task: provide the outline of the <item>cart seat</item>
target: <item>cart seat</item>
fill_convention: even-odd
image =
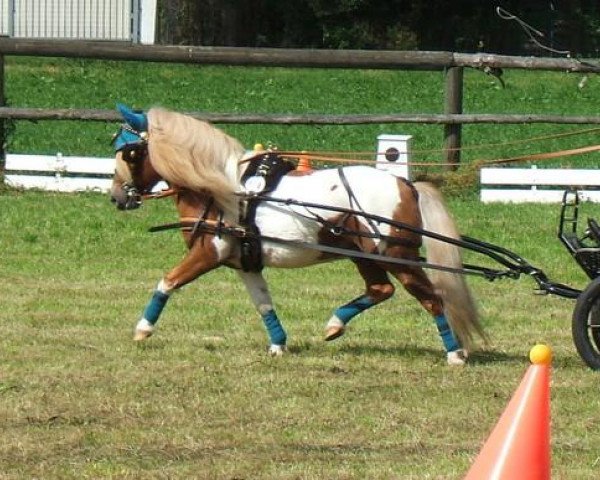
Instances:
[[[577,262],[583,269],[590,279],[594,279],[600,276],[600,247],[584,247],[574,250],[573,256]]]

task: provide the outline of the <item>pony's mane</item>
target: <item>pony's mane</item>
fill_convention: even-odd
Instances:
[[[240,175],[238,165],[244,149],[238,141],[206,122],[201,121],[189,116],[159,108],[153,108],[148,111],[148,142],[149,160],[161,177],[172,185],[189,189],[193,191],[207,191],[212,194],[216,202],[223,210],[227,217],[237,219],[238,201],[234,194],[238,188]]]

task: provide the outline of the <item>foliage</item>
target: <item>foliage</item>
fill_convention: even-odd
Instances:
[[[598,28],[599,8],[596,2],[577,0],[566,2],[547,2],[506,0],[494,3],[469,0],[458,2],[414,0],[254,0],[243,2],[234,2],[230,0],[213,0],[209,2],[199,2],[188,0],[168,0],[160,5],[159,37],[163,43],[177,43],[211,45],[335,48],[409,49],[463,51],[482,51],[511,54],[550,53],[539,48],[516,22],[502,19],[496,12],[496,6],[500,6],[540,31],[544,36],[535,39],[548,47],[560,50],[569,50],[572,55],[597,56],[600,48],[600,32]]]

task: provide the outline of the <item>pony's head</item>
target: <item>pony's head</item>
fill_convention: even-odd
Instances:
[[[207,194],[213,197],[217,205],[229,219],[238,219],[239,200],[236,194],[240,187],[240,159],[244,153],[242,145],[236,140],[210,124],[187,115],[159,108],[151,108],[147,114],[132,111],[122,106],[118,106],[126,122],[115,136],[114,144],[117,155],[117,163],[112,192],[113,199],[119,208],[127,209],[139,206],[143,194],[147,192],[161,179],[167,182],[171,188]]]
[[[113,138],[113,144],[116,155],[116,166],[111,189],[111,199],[120,210],[128,210],[138,208],[141,204],[142,196],[153,188],[161,179],[149,160],[148,145],[148,119],[145,113],[132,110],[119,103],[118,108],[125,121]]]

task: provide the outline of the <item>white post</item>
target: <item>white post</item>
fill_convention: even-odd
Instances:
[[[385,170],[396,176],[409,179],[409,173],[410,141],[413,137],[409,135],[400,135],[382,134],[377,137],[378,142],[377,145],[376,168]]]
[[[156,10],[156,6],[157,0],[141,0],[140,37],[140,44],[154,44],[155,42]]]
[[[64,175],[66,172],[66,168],[62,153],[58,152],[55,158],[54,162],[55,190],[59,191],[64,182]]]

